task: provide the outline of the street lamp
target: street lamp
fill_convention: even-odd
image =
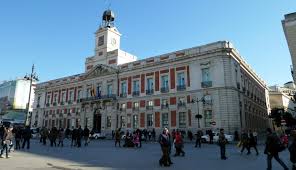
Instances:
[[[34,81],[38,81],[39,80],[35,72],[34,71],[35,68],[34,65],[33,63],[31,73],[30,75],[25,75],[24,78],[25,80],[29,80],[30,81],[29,92],[29,97],[27,105],[26,116],[25,124],[26,126],[30,126],[31,124],[31,118],[29,110],[30,106],[31,95],[32,83],[33,79]]]
[[[199,114],[199,103],[201,100],[204,104],[204,101],[205,103],[204,96],[200,99],[196,98],[196,100],[192,99],[191,103],[197,103],[197,115],[196,113],[195,117],[198,121],[198,128],[200,128],[200,119],[202,119],[202,115]]]

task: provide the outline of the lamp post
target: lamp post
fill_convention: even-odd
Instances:
[[[26,116],[25,124],[26,126],[30,126],[31,124],[31,118],[29,110],[30,106],[31,95],[32,83],[33,79],[34,81],[38,81],[39,80],[35,72],[34,71],[35,68],[33,63],[32,68],[30,75],[25,75],[24,78],[26,80],[30,80],[29,93],[29,97],[27,105]]]
[[[200,119],[202,119],[202,115],[199,114],[199,103],[201,100],[204,104],[204,97],[203,97],[200,99],[196,98],[196,100],[192,99],[191,103],[197,103],[197,115],[196,113],[195,117],[198,121],[198,128],[200,128]]]

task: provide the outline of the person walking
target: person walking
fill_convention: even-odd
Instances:
[[[156,140],[156,133],[154,128],[153,127],[152,134],[152,138],[155,143]]]
[[[49,133],[46,127],[43,127],[40,131],[41,138],[43,145],[46,145],[46,140],[48,137]]]
[[[175,145],[176,152],[174,156],[179,156],[181,153],[183,157],[184,155],[185,157],[185,153],[182,148],[184,147],[184,145],[181,133],[177,130],[175,137],[175,141],[174,145]]]
[[[62,127],[59,131],[58,138],[59,141],[58,146],[64,147],[63,146],[63,142],[65,137],[65,133],[63,128]]]
[[[254,133],[250,133],[249,144],[249,150],[252,148],[254,148],[256,152],[257,157],[259,154],[257,147],[257,141],[254,135],[252,134]]]
[[[76,147],[77,143],[77,129],[73,127],[75,126],[72,126],[71,137],[72,141],[71,139],[71,148],[72,146]]]
[[[6,158],[9,158],[8,152],[8,148],[10,144],[12,141],[13,136],[12,132],[13,128],[11,127],[7,127],[4,129],[3,140],[3,145],[0,155],[1,158],[5,158],[2,156],[4,151],[6,152]]]
[[[32,133],[29,126],[25,126],[27,127],[23,130],[22,138],[23,136],[23,143],[22,148],[23,150],[25,146],[27,143],[27,149],[30,149],[30,141],[32,134]]]
[[[169,159],[169,143],[170,143],[168,134],[167,131],[169,131],[165,128],[162,133],[163,134],[160,134],[158,141],[161,147],[162,152],[162,156],[159,161],[159,165],[162,166],[162,165],[166,166],[170,166]]]
[[[213,140],[214,134],[212,130],[209,130],[208,133],[210,140],[210,142],[208,143],[213,144]],[[202,136],[202,132],[201,130],[201,134]]]
[[[244,130],[241,135],[241,143],[242,145],[241,154],[243,154],[243,152],[246,148],[247,150],[247,154],[250,154],[249,139],[248,135],[245,130]]]
[[[272,132],[271,128],[267,128],[266,133],[267,131],[267,136],[265,144],[265,148],[264,152],[267,156],[267,170],[271,170],[272,168],[272,158],[276,158],[274,159],[286,170],[290,169],[286,166],[286,165],[279,157],[280,145],[281,143],[279,138],[276,134]]]
[[[221,159],[224,160],[226,160],[227,159],[226,154],[226,147],[227,141],[224,134],[224,129],[222,128],[221,127],[219,135],[218,144],[220,148]]]
[[[83,131],[84,142],[84,146],[88,146],[89,140],[90,131],[87,127],[86,125]]]
[[[288,149],[289,149],[290,155],[290,160],[292,164],[292,170],[296,170],[296,130],[294,130],[294,132],[293,130],[291,134],[292,138],[292,142]]]
[[[14,149],[19,150],[21,148],[20,145],[21,140],[22,136],[21,130],[19,127],[15,129],[15,136],[16,148]]]
[[[121,147],[120,142],[121,138],[120,131],[121,129],[120,128],[116,130],[115,133],[115,146],[116,148],[118,142],[119,146],[120,147]]]
[[[202,133],[200,129],[199,129],[195,135],[196,135],[196,138],[195,147],[199,146],[200,149],[201,147],[201,143]]]
[[[81,140],[83,135],[83,131],[80,125],[79,124],[79,128],[77,130],[77,137],[76,135],[77,139],[77,147],[81,147]]]

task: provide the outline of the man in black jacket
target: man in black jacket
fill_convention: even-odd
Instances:
[[[267,170],[271,170],[272,168],[272,158],[274,157],[279,164],[286,170],[288,170],[288,168],[282,160],[280,159],[278,154],[279,152],[280,139],[278,137],[275,133],[272,133],[272,130],[269,128],[267,128],[267,136],[265,149],[264,153],[267,154]]]
[[[22,148],[24,149],[26,142],[27,144],[27,149],[30,149],[30,141],[32,134],[31,130],[29,126],[25,126],[27,127],[23,130],[23,132],[22,136],[24,141],[23,142]]]

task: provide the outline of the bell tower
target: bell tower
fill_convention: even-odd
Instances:
[[[115,16],[113,12],[114,11],[109,10],[105,10],[102,17],[102,23],[100,27],[96,32],[95,34],[96,36],[95,50],[96,56],[100,56],[105,53],[111,51],[118,49],[119,49],[120,45],[120,37],[121,35],[114,25]]]

